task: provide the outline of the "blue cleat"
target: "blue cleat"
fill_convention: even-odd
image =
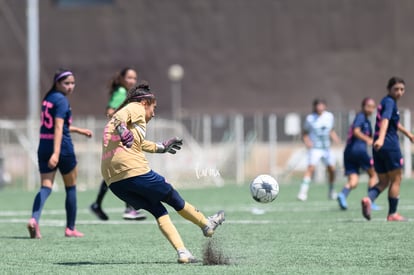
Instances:
[[[373,202],[371,204],[371,210],[375,211],[379,211],[382,210],[382,207],[381,207],[377,205]]]
[[[348,207],[345,195],[342,192],[337,195],[337,200],[339,204],[340,209],[343,210],[347,210]]]

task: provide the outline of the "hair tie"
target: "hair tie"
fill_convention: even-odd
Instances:
[[[147,97],[151,97],[151,98],[155,97],[154,94],[145,94],[147,95],[142,95],[131,97],[130,100],[139,99],[145,98]]]
[[[74,74],[70,71],[65,71],[59,74],[55,77],[55,82],[56,82],[63,78],[64,77],[71,75],[72,75]]]

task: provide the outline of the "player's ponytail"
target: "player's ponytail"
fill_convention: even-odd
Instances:
[[[156,100],[156,99],[153,93],[152,93],[148,82],[144,80],[138,85],[129,90],[128,93],[127,97],[124,101],[115,111],[115,113],[124,107],[129,103],[134,102],[140,102],[144,101],[148,104],[153,104]]]
[[[55,73],[53,77],[53,83],[51,87],[45,95],[43,101],[52,91],[56,90],[56,83],[64,80],[71,75],[73,75],[72,71],[68,69],[60,68],[55,72]]]

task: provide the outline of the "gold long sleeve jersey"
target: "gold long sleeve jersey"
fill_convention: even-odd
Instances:
[[[156,143],[145,140],[146,129],[145,110],[144,106],[138,102],[134,102],[127,105],[116,113],[107,124],[104,130],[102,149],[101,170],[102,175],[107,185],[128,178],[145,174],[150,171],[149,163],[145,156],[144,151],[147,152],[155,153],[157,149]],[[133,134],[134,138],[133,144],[131,148],[127,148],[122,145],[119,134],[116,130],[116,126],[123,122]]]

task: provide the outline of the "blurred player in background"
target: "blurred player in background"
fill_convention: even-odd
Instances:
[[[334,130],[334,115],[326,110],[326,102],[321,99],[315,99],[313,102],[313,112],[307,116],[304,126],[303,141],[308,150],[308,166],[303,179],[297,198],[302,201],[306,201],[308,196],[309,185],[315,170],[316,165],[322,160],[327,167],[327,169],[329,176],[329,190],[328,195],[329,199],[336,199],[336,194],[334,189],[335,173],[335,158],[331,150],[331,140],[338,144],[340,143],[340,139]]]
[[[66,192],[66,198],[65,205],[67,217],[65,235],[67,237],[82,237],[83,234],[75,229],[75,224],[77,209],[76,184],[77,176],[77,162],[70,133],[74,132],[88,137],[92,137],[92,132],[87,129],[78,128],[71,125],[72,121],[71,107],[67,98],[74,91],[75,83],[75,77],[71,71],[60,69],[55,73],[52,87],[45,96],[42,103],[40,138],[38,150],[38,161],[41,178],[41,186],[40,190],[36,196],[33,204],[32,217],[27,226],[31,238],[41,238],[41,234],[39,228],[39,221],[44,204],[51,192],[57,169],[59,170],[62,175]]]
[[[352,189],[357,187],[359,179],[359,174],[361,169],[365,170],[369,176],[368,189],[372,188],[377,182],[377,176],[373,164],[373,159],[368,153],[368,146],[373,145],[373,132],[370,120],[369,118],[375,110],[376,106],[374,99],[370,98],[365,98],[362,102],[362,109],[356,116],[349,130],[347,144],[344,153],[344,158],[345,174],[348,178],[348,181],[342,190],[338,195],[338,202],[341,209],[345,211],[348,207],[347,202],[347,198]],[[373,210],[377,210],[378,208],[374,203],[371,206]]]
[[[110,99],[107,106],[106,111],[106,117],[111,118],[114,112],[124,101],[127,97],[128,90],[132,88],[136,85],[137,81],[137,73],[133,68],[126,67],[116,74],[111,83],[110,88]],[[102,202],[107,192],[108,188],[104,180],[102,180],[98,194],[96,200],[90,207],[91,211],[101,220],[107,220],[109,219],[106,213],[102,209]],[[134,208],[126,204],[126,208],[122,217],[127,220],[139,220],[147,218],[143,213],[134,209]]]
[[[175,209],[181,216],[199,226],[206,237],[211,237],[216,229],[224,220],[224,212],[220,211],[216,214],[207,218],[193,206],[183,200],[179,193],[161,176],[150,169],[144,152],[159,153],[174,153],[182,147],[182,140],[175,137],[161,143],[156,143],[145,140],[147,123],[154,117],[156,102],[155,96],[151,93],[148,84],[142,84],[130,90],[127,98],[106,126],[104,131],[101,169],[103,177],[111,190],[117,197],[138,209],[142,208],[148,211],[156,218],[159,228],[175,249],[177,251],[179,263],[188,263],[195,262],[193,255],[186,249],[180,236],[169,216],[167,210],[162,203],[166,203]]]
[[[383,98],[378,106],[375,129],[373,150],[374,166],[378,175],[379,183],[369,190],[368,196],[362,199],[362,214],[367,220],[371,220],[371,205],[379,195],[383,191],[388,187],[388,194],[389,210],[387,218],[388,221],[406,221],[406,218],[397,213],[402,175],[403,160],[399,142],[398,130],[401,132],[414,143],[414,135],[400,124],[400,117],[397,102],[405,93],[405,82],[402,78],[396,77],[392,77],[388,82],[387,87],[388,95]]]

